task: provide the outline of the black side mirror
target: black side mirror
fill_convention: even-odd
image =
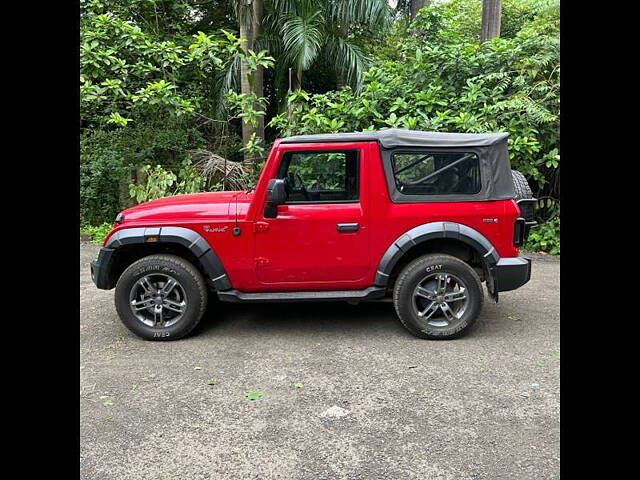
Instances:
[[[271,179],[269,182],[267,187],[266,202],[264,213],[264,218],[277,218],[277,206],[285,203],[287,198],[286,185],[286,181],[283,179]]]

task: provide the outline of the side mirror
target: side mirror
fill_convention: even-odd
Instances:
[[[287,196],[285,185],[286,181],[283,179],[271,179],[268,184],[266,196],[266,203],[264,211],[264,218],[277,218],[277,206],[286,202]]]

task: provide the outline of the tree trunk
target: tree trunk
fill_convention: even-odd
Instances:
[[[342,20],[339,26],[340,37],[346,40],[348,36],[349,30],[349,20],[345,16]],[[336,71],[336,89],[340,89],[346,85],[346,77],[343,71]]]
[[[253,19],[252,24],[254,47],[255,50],[255,42],[261,32],[261,27],[263,16],[263,0],[253,0]],[[254,75],[254,81],[253,90],[257,97],[263,97],[264,93],[263,82],[263,67],[259,66]],[[255,130],[257,137],[261,138],[264,144],[264,117],[258,117],[258,124]],[[258,108],[257,104],[254,108]]]
[[[493,38],[500,36],[501,12],[501,0],[483,0],[482,22],[481,33],[481,43]]]
[[[300,69],[296,69],[292,72],[291,85],[291,91],[294,92],[299,89],[301,88],[302,74],[302,70]]]
[[[416,16],[418,11],[422,8],[425,7],[426,1],[427,0],[411,0],[410,5],[410,19],[413,21]]]
[[[244,41],[242,43],[242,48],[245,52],[250,49],[253,49],[253,43],[252,26],[250,20],[241,19],[240,24],[240,39]],[[245,95],[249,95],[252,90],[248,77],[246,62],[242,60],[240,67],[240,80],[241,94]],[[243,144],[246,145],[254,132],[255,134],[255,128],[249,123],[242,120],[242,136]],[[247,153],[245,153],[245,160],[247,160]]]
[[[241,15],[240,22],[240,39],[244,40],[242,44],[242,49],[246,52],[249,50],[255,50],[255,40],[259,34],[261,26],[263,9],[263,0],[243,0],[243,8],[251,8],[251,14]],[[253,92],[259,97],[263,97],[263,70],[261,66],[253,75],[253,86],[249,82],[247,65],[243,60],[240,67],[241,81],[241,93],[249,95]],[[242,124],[242,132],[243,144],[247,144],[253,133],[264,141],[264,119],[260,116],[257,127],[243,121]],[[245,161],[249,159],[245,152]],[[254,109],[259,107],[255,104]]]

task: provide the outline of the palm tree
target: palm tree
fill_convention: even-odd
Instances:
[[[230,0],[239,28],[244,48],[256,51],[265,50],[276,59],[275,78],[275,88],[281,101],[285,98],[288,71],[292,70],[291,86],[293,90],[300,88],[303,74],[322,56],[329,59],[334,68],[338,87],[349,85],[358,90],[360,86],[363,72],[369,67],[369,60],[358,45],[358,39],[376,37],[392,24],[393,11],[386,0]],[[230,63],[226,72],[222,73],[214,87],[215,94],[218,98],[216,114],[221,115],[223,107],[221,97],[230,89],[246,94],[254,93],[259,97],[264,96],[262,67],[254,75],[253,85],[249,84],[244,62],[236,59]],[[242,129],[243,144],[254,134],[264,140],[264,124],[261,118],[257,129],[243,122]]]
[[[323,55],[331,59],[339,86],[347,84],[358,90],[362,75],[369,65],[369,60],[356,42],[359,37],[377,35],[391,24],[392,12],[387,0],[266,0],[266,8],[268,12],[264,19],[264,32],[259,44],[277,59],[276,76],[281,79],[286,76],[289,68],[293,69],[292,90],[300,88],[303,74]]]

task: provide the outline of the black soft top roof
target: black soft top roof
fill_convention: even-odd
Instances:
[[[369,141],[378,141],[384,148],[409,147],[481,147],[494,145],[506,141],[509,133],[457,133],[431,132],[393,128],[375,131],[329,134],[300,135],[283,138],[280,143],[299,143]]]

